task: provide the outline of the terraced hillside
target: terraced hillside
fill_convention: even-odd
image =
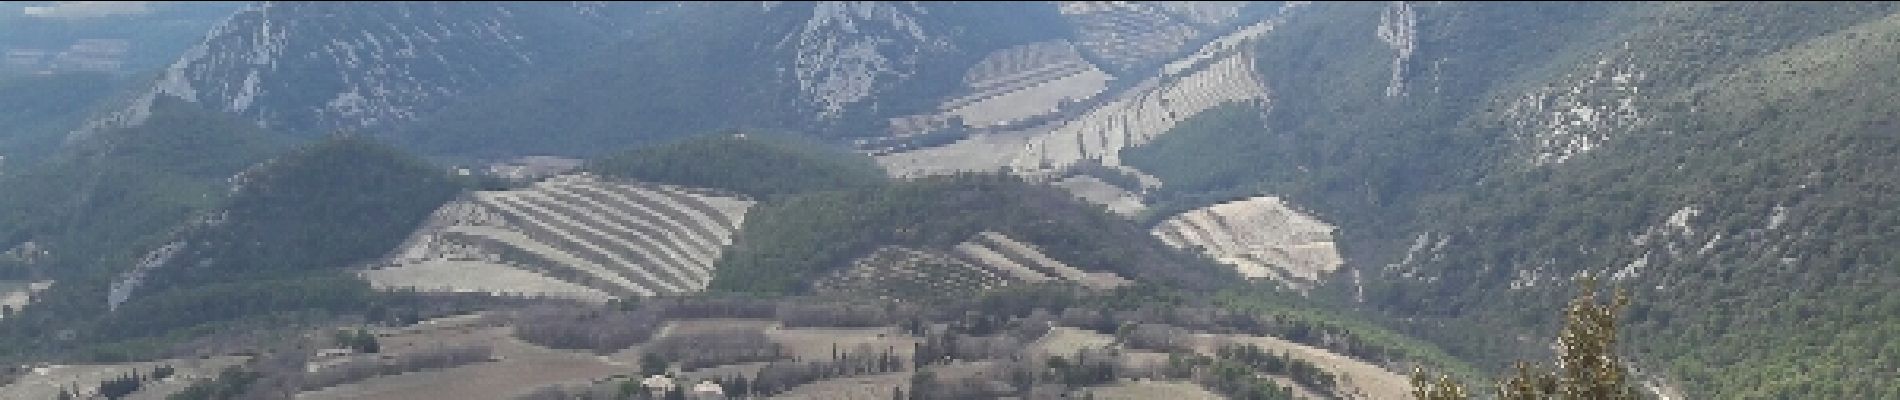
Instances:
[[[1325,222],[1295,210],[1277,197],[1261,196],[1197,209],[1169,218],[1152,229],[1152,234],[1171,246],[1187,250],[1197,250],[1222,263],[1233,265],[1239,273],[1250,278],[1270,278],[1295,287],[1307,287],[1344,264],[1333,240],[1334,227]]]
[[[159,81],[120,110],[92,121],[80,134],[88,134],[106,128],[140,125],[150,113],[150,104],[159,95],[175,96],[208,108],[236,114],[280,132],[316,134],[345,129],[359,129],[412,120],[464,95],[500,87],[531,75],[532,68],[557,63],[614,35],[609,34],[621,13],[641,6],[606,4],[542,7],[521,3],[451,5],[403,2],[359,4],[296,2],[258,2],[245,7],[206,34],[205,39],[172,63]]]
[[[1163,60],[1183,50],[1194,40],[1205,34],[1202,30],[1154,5],[1126,2],[1065,2],[1059,9],[1071,22],[1084,49],[1117,70],[1128,70]]]
[[[1026,44],[994,52],[969,70],[964,81],[967,93],[945,102],[941,107],[944,113],[962,118],[963,123],[973,127],[989,127],[1014,123],[1031,117],[1053,114],[1070,103],[1088,99],[1102,92],[1113,78],[1083,58],[1067,40],[1055,40]]]
[[[1034,283],[1065,281],[1096,289],[1106,289],[1127,285],[1129,281],[1113,273],[1083,271],[1050,258],[1039,249],[995,232],[985,231],[947,251],[920,250],[898,246],[885,246],[853,261],[850,267],[837,271],[813,284],[815,291],[821,293],[893,299],[938,298],[973,294],[990,289],[1016,283]]]
[[[1051,123],[1014,126],[974,133],[965,139],[945,145],[880,155],[877,160],[894,176],[918,176],[969,171],[993,171],[1004,166],[1019,174],[1053,179],[1074,174],[1070,169],[1082,163],[1097,163],[1111,167],[1121,167],[1121,150],[1144,145],[1192,116],[1224,104],[1240,103],[1265,111],[1269,90],[1256,72],[1247,44],[1270,32],[1299,7],[1289,7],[1246,26],[1239,27],[1192,50],[1171,50],[1153,63],[1162,67],[1159,73],[1119,89],[1047,114],[1056,121]],[[966,117],[966,122],[976,127],[981,125]],[[1083,54],[1087,54],[1088,43],[1082,42]]]
[[[473,192],[437,210],[427,223],[392,256],[364,274],[378,288],[408,287],[434,291],[511,293],[599,300],[603,299],[699,292],[712,280],[712,268],[754,202],[744,198],[680,186],[612,181],[585,174],[558,176],[519,190]]]

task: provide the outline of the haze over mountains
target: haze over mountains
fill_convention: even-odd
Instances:
[[[107,392],[105,382],[141,367],[131,393],[152,398],[448,396],[401,389],[483,379],[484,369],[546,369],[546,376],[487,383],[508,397],[615,388],[657,356],[686,381],[772,378],[783,385],[746,394],[885,398],[939,386],[951,397],[1165,396],[1386,398],[1414,365],[1484,382],[1517,359],[1544,358],[1578,276],[1629,291],[1621,351],[1645,393],[1662,398],[1900,398],[1900,258],[1892,244],[1899,221],[1900,10],[1890,3],[766,2],[373,3],[247,2],[159,63],[126,63],[121,82],[69,70],[13,74],[17,33],[0,32],[9,60],[0,89],[0,284],[9,312],[0,322],[0,356],[14,364],[52,363],[66,369],[9,368],[0,397]],[[439,354],[408,348],[387,359],[255,356],[298,335],[233,334],[261,326],[293,332],[371,326],[389,343],[434,340],[471,346]],[[167,381],[134,362],[249,353],[227,377],[212,362]],[[36,29],[73,29],[93,17],[46,20],[61,4],[17,7]],[[413,356],[433,361],[363,368],[435,374],[316,372]],[[473,313],[456,334],[414,320]],[[1074,375],[995,378],[1019,371],[1072,370]],[[1273,362],[1222,346],[1265,345]],[[1017,353],[1067,356],[1053,367]],[[816,329],[859,329],[833,342]],[[1252,373],[1215,374],[1228,361]],[[691,356],[708,346],[748,349]]]

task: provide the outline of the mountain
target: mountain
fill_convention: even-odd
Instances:
[[[210,31],[200,42],[167,68],[156,85],[122,109],[102,117],[79,134],[105,127],[135,125],[146,117],[151,99],[166,94],[225,112],[241,115],[269,129],[310,136],[407,120],[436,109],[455,98],[510,84],[530,75],[533,67],[559,60],[614,37],[614,20],[623,10],[645,6],[577,3],[561,7],[534,7],[519,3],[496,3],[478,6],[431,3],[388,3],[365,7],[337,4],[297,2],[262,2],[248,5]]]
[[[1864,227],[1879,226],[1886,163],[1856,155],[1887,147],[1889,113],[1866,108],[1892,101],[1877,90],[1895,75],[1861,63],[1890,53],[1891,7],[1871,4],[1658,4],[1638,6],[1603,4],[1408,4],[1315,6],[1261,40],[1256,65],[1275,96],[1267,113],[1215,110],[1126,155],[1130,164],[1166,182],[1148,197],[1171,210],[1249,192],[1282,195],[1338,227],[1349,278],[1331,280],[1335,301],[1378,309],[1415,322],[1401,324],[1487,366],[1505,364],[1488,338],[1528,337],[1478,333],[1508,327],[1543,329],[1552,321],[1525,310],[1553,307],[1575,274],[1597,274],[1633,291],[1632,340],[1638,364],[1699,396],[1867,396],[1882,392],[1887,357],[1848,356],[1881,345],[1849,338],[1893,337],[1885,316],[1892,302],[1864,286],[1895,279],[1879,246],[1854,242]],[[1843,371],[1794,383],[1773,378],[1808,369]],[[1525,353],[1547,348],[1542,339],[1515,339]],[[1852,364],[1871,376],[1833,369]]]
[[[27,314],[37,322],[101,295],[145,253],[169,260],[170,232],[226,232],[186,247],[204,260],[156,270],[201,274],[161,279],[166,307],[211,302],[184,294],[203,287],[246,293],[308,286],[343,305],[290,308],[374,320],[358,293],[384,305],[458,292],[485,300],[404,303],[501,310],[527,303],[577,300],[589,314],[537,313],[554,327],[528,337],[618,351],[655,333],[627,327],[628,338],[580,335],[600,320],[652,328],[681,316],[799,321],[838,300],[859,327],[897,328],[924,350],[947,328],[989,347],[999,325],[1025,331],[1042,348],[1080,341],[1156,351],[1221,393],[1352,393],[1309,373],[1282,373],[1290,388],[1239,379],[1273,363],[1231,364],[1242,350],[1166,339],[1238,334],[1276,337],[1393,372],[1424,364],[1476,378],[1501,373],[1512,359],[1544,358],[1576,277],[1594,276],[1631,294],[1622,344],[1637,384],[1658,397],[1882,398],[1900,381],[1900,297],[1881,289],[1895,285],[1893,165],[1900,10],[1890,3],[1033,2],[1011,3],[762,2],[601,4],[259,3],[238,11],[150,85],[129,92],[70,138],[42,171],[5,177],[26,195],[0,193],[12,276],[61,278]],[[220,180],[262,159],[299,160],[283,187],[299,196],[212,190]],[[525,155],[552,155],[551,172],[465,179],[437,175]],[[392,147],[329,138],[290,156],[250,140],[259,127],[305,141],[351,130]],[[187,218],[216,210],[250,210],[255,221],[212,230]],[[1089,367],[1099,360],[1061,346],[1070,359],[1021,371]],[[1052,321],[1113,337],[1047,336]],[[1078,369],[1053,390],[1103,387]],[[1029,398],[1034,384],[969,383]],[[60,104],[98,104],[109,89],[91,88]],[[149,326],[184,332],[208,320],[158,321]],[[966,348],[955,356],[1001,364],[1007,357]],[[50,247],[61,269],[20,257]],[[159,170],[151,183],[112,164]],[[762,349],[726,362],[770,362]],[[1221,361],[1182,367],[1198,350]],[[117,230],[104,215],[142,217]],[[73,115],[31,111],[34,118],[69,122]],[[48,333],[0,321],[27,338]],[[50,143],[44,128],[20,142]]]
[[[105,73],[123,76],[144,74],[170,64],[209,29],[243,6],[243,2],[225,1],[188,2],[138,2],[92,3],[45,1],[11,1],[0,5],[0,25],[9,27],[0,31],[0,51],[6,58],[0,65],[0,77],[46,73],[84,72]]]

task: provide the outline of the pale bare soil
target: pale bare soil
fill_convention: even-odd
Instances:
[[[236,356],[227,356],[201,359],[194,358],[118,364],[54,365],[37,368],[14,383],[0,388],[0,399],[54,399],[62,388],[79,388],[81,392],[89,393],[97,389],[100,382],[120,377],[135,371],[141,375],[148,375],[158,366],[169,365],[175,368],[175,375],[163,381],[146,383],[149,386],[134,394],[132,398],[161,398],[188,385],[192,379],[215,376],[223,367],[242,363],[247,358]]]
[[[450,346],[474,344],[492,345],[497,361],[471,364],[459,367],[372,378],[361,382],[341,385],[298,394],[298,399],[369,399],[373,400],[474,399],[509,398],[541,386],[552,384],[585,382],[618,374],[632,374],[634,366],[621,365],[586,353],[550,349],[522,342],[512,337],[508,327],[475,327],[444,330],[427,335],[410,335],[384,338],[385,351],[398,353],[406,350],[427,348],[438,344]]]
[[[1207,390],[1196,384],[1188,382],[1156,381],[1125,381],[1113,385],[1080,389],[1071,394],[1070,398],[1081,398],[1084,393],[1091,394],[1098,400],[1223,400],[1225,397]]]

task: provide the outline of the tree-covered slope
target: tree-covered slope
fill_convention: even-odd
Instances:
[[[95,107],[121,88],[123,83],[109,74],[75,72],[43,75],[0,76],[0,175],[21,170],[55,152],[71,130],[78,127]]]
[[[458,193],[464,185],[441,169],[382,144],[358,137],[331,137],[246,168],[225,184],[208,182],[197,207],[182,207],[169,214],[146,211],[148,218],[169,215],[165,230],[119,222],[117,228],[143,233],[137,240],[117,244],[113,250],[140,249],[142,257],[99,258],[86,275],[68,272],[40,303],[29,307],[17,318],[0,322],[15,350],[64,357],[146,357],[172,341],[194,338],[219,329],[245,329],[225,324],[249,320],[294,321],[305,316],[361,313],[379,298],[364,282],[346,273],[347,268],[380,257],[395,247],[429,212]]]
[[[763,204],[752,211],[732,249],[720,262],[713,290],[771,293],[794,293],[806,290],[805,283],[823,273],[842,268],[850,261],[886,244],[946,249],[980,232],[991,231],[1040,247],[1050,258],[1086,270],[1113,272],[1138,281],[1203,289],[1220,287],[1236,279],[1223,268],[1166,247],[1135,224],[1055,188],[1029,184],[1011,176],[963,175],[898,182],[887,185],[810,193]]]
[[[1893,57],[1891,3],[1810,3],[1504,4],[1450,3],[1437,5],[1317,4],[1304,19],[1290,22],[1259,43],[1257,67],[1276,95],[1267,114],[1216,109],[1127,154],[1130,164],[1175,185],[1150,195],[1162,212],[1260,191],[1288,197],[1340,226],[1343,252],[1366,281],[1340,280],[1319,295],[1347,305],[1361,301],[1413,322],[1400,324],[1487,368],[1503,368],[1510,359],[1547,350],[1548,311],[1561,303],[1570,275],[1592,272],[1635,291],[1628,348],[1642,367],[1697,397],[1878,397],[1892,389],[1893,296],[1874,289],[1900,278],[1886,249],[1891,173],[1892,105]],[[1363,27],[1381,23],[1416,40],[1383,40]],[[1404,89],[1389,93],[1395,64]]]
[[[597,173],[648,182],[730,190],[757,198],[770,198],[802,192],[845,189],[882,184],[886,179],[884,173],[872,160],[799,137],[740,133],[735,131],[676,140],[669,143],[619,152],[591,161],[586,169]]]
[[[48,250],[52,256],[29,265],[7,264],[6,275],[17,277],[31,275],[56,279],[114,270],[106,265],[130,263],[141,250],[131,248],[150,245],[149,240],[199,210],[215,205],[222,193],[225,179],[247,166],[269,156],[287,142],[233,118],[201,110],[183,102],[160,101],[149,124],[140,127],[108,132],[53,154],[41,164],[24,167],[0,178],[0,244],[10,248],[29,242]]]

